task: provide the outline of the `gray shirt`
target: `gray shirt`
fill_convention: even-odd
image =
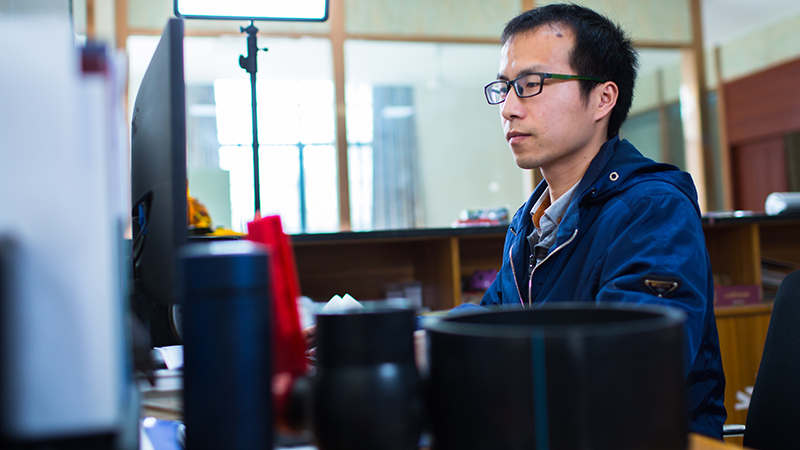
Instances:
[[[557,199],[555,203],[550,204],[550,198],[549,187],[547,187],[534,206],[531,211],[534,227],[533,232],[527,237],[531,250],[531,255],[529,259],[528,276],[532,273],[533,268],[544,259],[555,242],[559,224],[570,202],[579,183],[573,185],[567,192]]]

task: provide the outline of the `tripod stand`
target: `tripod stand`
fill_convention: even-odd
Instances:
[[[248,27],[240,27],[240,32],[246,32],[248,36],[247,41],[248,51],[247,56],[240,56],[239,61],[240,67],[244,69],[250,74],[251,92],[252,124],[253,142],[252,140],[253,156],[254,204],[254,210],[257,214],[261,210],[260,193],[259,156],[259,144],[258,139],[257,116],[256,84],[257,62],[257,53],[259,49],[257,46],[257,34],[258,30],[252,20]],[[264,47],[263,51],[269,50]]]

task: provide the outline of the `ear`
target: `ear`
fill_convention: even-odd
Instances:
[[[619,95],[619,89],[615,82],[609,81],[595,87],[594,92],[596,100],[595,117],[595,121],[599,121],[606,117],[610,117],[611,112],[615,106]]]

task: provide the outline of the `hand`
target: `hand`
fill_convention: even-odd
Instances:
[[[428,369],[427,352],[427,339],[425,330],[416,330],[414,333],[414,342],[415,362],[420,373],[426,373]]]
[[[311,358],[311,359],[315,358],[316,350],[315,342],[316,332],[316,325],[312,325],[301,330],[301,334],[305,343],[306,349],[306,356]]]

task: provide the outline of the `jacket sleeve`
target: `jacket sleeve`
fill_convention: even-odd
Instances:
[[[667,191],[639,198],[635,204],[626,204],[629,214],[622,215],[617,211],[618,217],[624,217],[608,246],[603,259],[595,301],[612,301],[645,304],[659,304],[677,308],[685,312],[686,318],[684,325],[684,346],[685,370],[687,375],[701,347],[708,316],[713,312],[713,284],[708,254],[699,214],[690,200],[681,193]],[[655,290],[647,286],[645,280],[675,281],[678,287],[671,292]]]
[[[511,225],[507,231],[504,243],[501,269],[483,296],[480,305],[483,306],[493,306],[502,305],[504,300],[505,289],[516,289],[514,286],[514,274],[511,268],[510,255],[511,248],[517,240],[517,231],[514,230],[514,225],[519,222],[518,217],[522,208],[519,209],[515,215]],[[510,286],[506,286],[509,282]]]
[[[487,306],[502,305],[502,269],[484,294],[480,303],[481,306]]]

